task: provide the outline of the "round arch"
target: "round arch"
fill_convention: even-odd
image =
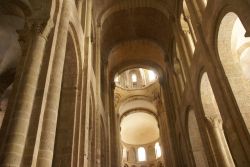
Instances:
[[[114,77],[117,72],[120,73],[128,69],[142,67],[148,69],[152,69],[152,68],[157,72],[159,77],[163,75],[165,67],[165,53],[159,45],[154,42],[147,40],[135,40],[133,41],[129,41],[116,45],[112,50],[109,55],[109,70],[111,74],[111,77],[114,78]]]
[[[239,18],[237,14],[233,12],[228,12],[223,14],[218,25],[216,35],[217,42],[216,43],[216,48],[218,56],[219,61],[222,66],[222,68],[230,87],[232,96],[235,100],[236,104],[238,107],[246,125],[246,126],[250,132],[250,101],[250,74],[249,76],[250,70],[250,55],[249,57],[250,49],[250,38],[244,37],[246,31]]]
[[[234,166],[234,162],[230,151],[226,137],[227,137],[224,131],[223,121],[220,110],[217,103],[209,78],[209,77],[206,71],[202,70],[200,73],[199,91],[200,101],[201,103],[204,116],[205,126],[205,127],[207,135],[208,133],[210,146],[213,151],[215,161],[217,161],[215,163],[220,166],[226,165],[227,166]]]
[[[194,162],[196,165],[197,166],[209,166],[208,163],[206,156],[205,149],[203,145],[203,144],[200,131],[198,126],[198,122],[196,117],[195,112],[191,107],[188,107],[186,111],[186,123],[185,123],[187,126],[186,130],[189,138],[189,142],[190,142],[193,155],[194,161]]]

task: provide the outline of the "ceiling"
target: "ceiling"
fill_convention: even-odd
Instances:
[[[155,101],[156,101],[159,94],[159,84],[158,79],[157,81],[146,87],[139,89],[125,89],[118,87],[115,88],[115,108],[118,115],[120,116],[121,140],[123,143],[131,145],[141,145],[148,144],[154,142],[159,139],[159,132],[158,123],[156,118],[158,113],[157,114],[157,109]]]
[[[110,59],[112,49],[122,44],[140,40],[141,41],[148,41],[161,48],[165,53],[159,55],[162,56],[163,54],[163,59],[172,48],[174,35],[172,29],[173,18],[173,13],[175,13],[176,7],[176,0],[167,1],[169,0],[104,0],[106,1],[99,0],[95,0],[93,4],[94,17],[97,25],[100,29],[100,40],[101,52],[102,60],[109,62],[115,59],[113,55]],[[123,52],[123,56],[127,58],[132,57]],[[141,62],[146,61],[142,58],[139,58]],[[159,60],[157,61],[164,62],[161,57]],[[160,66],[163,64],[157,64]],[[120,57],[117,59],[121,59]]]
[[[137,112],[128,115],[122,119],[121,124],[121,139],[124,143],[132,145],[141,145],[151,143],[159,139],[159,130],[157,121],[153,115],[147,113],[141,112]]]
[[[109,16],[105,21],[102,26],[102,36],[101,41],[102,51],[103,55],[107,56],[113,47],[123,42],[127,41],[131,41],[141,39],[146,39],[156,43],[164,49],[162,50],[166,50],[169,48],[169,44],[172,39],[171,36],[174,33],[171,33],[171,27],[168,18],[164,14],[157,10],[152,8],[137,8],[133,9],[128,9],[116,12]]]

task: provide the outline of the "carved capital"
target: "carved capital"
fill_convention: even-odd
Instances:
[[[32,43],[32,39],[37,37],[38,35],[46,40],[50,32],[54,25],[52,20],[27,20],[25,23],[24,27],[22,30],[18,30],[17,32],[19,35],[19,42],[23,51],[23,53],[25,53],[28,47],[30,40]]]
[[[223,122],[220,116],[218,115],[214,115],[212,116],[208,116],[206,117],[208,125],[213,127],[214,128],[218,128],[222,129],[222,124]]]
[[[19,38],[18,40],[19,42],[23,53],[25,53],[28,47],[28,43],[30,35],[30,33],[29,29],[30,29],[28,24],[27,23],[26,21],[24,27],[24,28],[20,30],[17,30],[18,35],[19,33]]]
[[[191,34],[190,33],[190,30],[185,28],[183,28],[183,32],[187,35]]]
[[[48,36],[51,31],[51,30],[54,26],[54,23],[52,19],[46,20],[47,19],[42,20],[44,19],[38,19],[34,21],[31,24],[31,31],[36,34],[40,35],[47,40]]]
[[[184,18],[184,20],[188,22],[189,21],[191,21],[191,17],[189,15],[185,15]]]
[[[45,28],[46,24],[43,22],[40,22],[32,24],[31,29],[34,33],[41,34],[42,34]]]

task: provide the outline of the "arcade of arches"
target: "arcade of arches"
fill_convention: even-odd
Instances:
[[[244,0],[1,0],[0,5],[0,149],[0,167],[194,167],[250,167],[250,0]]]

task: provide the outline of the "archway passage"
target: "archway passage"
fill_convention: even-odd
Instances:
[[[161,143],[159,126],[158,119],[158,113],[157,108],[154,97],[159,91],[158,73],[151,69],[137,68],[133,68],[121,72],[116,74],[114,79],[116,86],[114,91],[115,97],[115,105],[116,111],[120,116],[120,142],[122,149],[122,166],[145,166],[152,165],[156,166],[160,163],[163,164],[163,161],[161,153]]]
[[[246,31],[237,15],[231,12],[225,15],[221,22],[218,33],[218,51],[219,57],[232,91],[233,96],[234,96],[242,116],[249,131],[250,131],[250,72],[250,38],[246,38],[245,35]]]

